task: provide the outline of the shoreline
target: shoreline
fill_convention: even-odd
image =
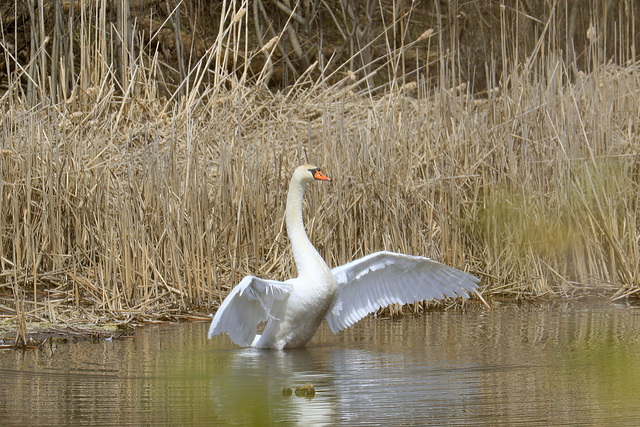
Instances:
[[[25,342],[21,342],[18,323],[8,323],[0,325],[0,350],[45,350],[53,344],[64,344],[82,341],[91,341],[95,343],[104,341],[130,339],[135,338],[137,330],[153,325],[172,325],[189,322],[198,323],[207,323],[211,321],[211,316],[200,311],[184,311],[184,312],[158,316],[158,319],[146,318],[137,318],[127,322],[119,322],[105,318],[99,323],[94,323],[81,319],[73,319],[65,323],[52,324],[48,322],[26,322]],[[420,303],[386,307],[369,316],[384,320],[392,320],[405,317],[420,316],[433,312],[479,310],[489,310],[507,306],[539,307],[552,306],[557,304],[596,303],[623,304],[637,306],[639,302],[636,298],[630,298],[613,300],[611,295],[600,292],[583,292],[572,296],[558,297],[541,296],[529,298],[525,300],[498,296],[491,298],[488,302],[490,309],[477,296],[461,304],[459,299],[440,301],[431,301],[426,308]]]
[[[21,335],[19,322],[2,324],[0,328],[0,350],[12,349],[19,350],[34,350],[53,343],[68,343],[82,341],[91,341],[96,342],[134,338],[138,329],[154,324],[174,324],[184,322],[208,322],[212,318],[202,313],[185,312],[170,316],[163,320],[139,319],[128,322],[122,322],[108,321],[95,323],[80,319],[73,319],[67,322],[52,324],[48,322],[26,322],[26,331]]]

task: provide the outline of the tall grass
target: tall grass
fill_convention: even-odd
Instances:
[[[368,45],[355,49],[353,63],[312,63],[288,88],[272,93],[262,85],[270,78],[278,38],[251,54],[249,27],[252,11],[247,3],[223,4],[217,36],[197,58],[183,42],[176,85],[151,41],[167,28],[184,26],[178,7],[146,40],[126,18],[126,1],[116,26],[109,26],[100,2],[89,8],[73,1],[67,13],[74,29],[74,41],[52,40],[62,54],[60,59],[41,55],[47,42],[43,30],[33,26],[31,60],[25,67],[3,42],[7,60],[7,89],[2,96],[0,163],[0,301],[1,318],[61,322],[82,318],[93,323],[105,314],[124,323],[136,318],[155,318],[186,310],[212,310],[238,281],[248,273],[282,280],[296,273],[283,222],[288,175],[301,161],[319,164],[334,180],[331,185],[315,186],[307,191],[307,230],[320,252],[332,267],[380,249],[425,255],[484,277],[483,294],[527,298],[595,291],[618,297],[639,293],[640,78],[634,56],[636,33],[620,16],[619,38],[633,32],[618,52],[626,61],[608,62],[606,53],[596,41],[584,53],[592,61],[585,73],[557,53],[550,28],[559,24],[552,12],[527,59],[520,62],[519,46],[503,31],[503,61],[488,60],[485,70],[490,87],[482,94],[472,92],[461,71],[459,39],[447,40],[443,31],[424,32],[412,41],[401,32],[412,16],[400,13],[373,42],[386,46],[386,53],[359,67]],[[403,70],[407,58],[434,58],[416,73]],[[266,57],[270,58],[256,75],[250,76],[245,58]],[[382,71],[390,78],[380,86],[371,78]],[[61,8],[55,8],[58,23],[65,21]],[[42,22],[33,10],[32,22]],[[502,27],[512,24],[503,16]]]

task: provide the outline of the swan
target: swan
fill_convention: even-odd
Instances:
[[[223,301],[212,320],[208,333],[208,339],[225,332],[239,346],[276,349],[303,347],[313,336],[325,318],[332,332],[336,333],[351,326],[367,315],[385,306],[395,303],[404,304],[424,300],[461,296],[468,298],[467,291],[476,291],[479,281],[477,277],[421,256],[414,256],[384,251],[373,253],[341,266],[330,269],[309,239],[304,228],[302,213],[303,196],[307,184],[316,181],[331,181],[314,165],[302,165],[295,169],[289,187],[286,205],[286,227],[299,276],[285,281],[263,279],[253,276],[246,276]],[[262,334],[256,335],[258,324],[267,322]]]

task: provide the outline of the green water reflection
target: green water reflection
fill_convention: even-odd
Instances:
[[[124,341],[59,345],[50,351],[0,352],[0,415],[4,424],[197,425],[301,425],[408,424],[457,425],[570,425],[627,424],[635,422],[640,415],[640,310],[598,302],[551,306],[497,307],[489,311],[444,312],[393,321],[368,319],[335,336],[324,326],[306,349],[281,352],[237,348],[227,337],[206,340],[207,324],[164,325],[144,328],[135,338]],[[317,390],[314,399],[282,396],[282,387],[297,387],[309,381]]]

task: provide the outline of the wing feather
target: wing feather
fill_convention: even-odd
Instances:
[[[382,251],[364,257],[333,269],[332,271],[338,283],[338,295],[333,305],[326,316],[327,322],[334,333],[349,327],[367,315],[381,308],[394,303],[404,304],[424,300],[461,296],[465,298],[469,297],[468,291],[476,291],[479,279],[467,273],[426,258]]]
[[[238,346],[249,346],[254,340],[259,323],[268,320],[271,316],[271,310],[275,301],[284,299],[291,293],[291,284],[277,281],[261,279],[254,276],[246,276],[231,292],[225,299],[217,311],[212,321],[208,334],[208,339],[225,331]]]

